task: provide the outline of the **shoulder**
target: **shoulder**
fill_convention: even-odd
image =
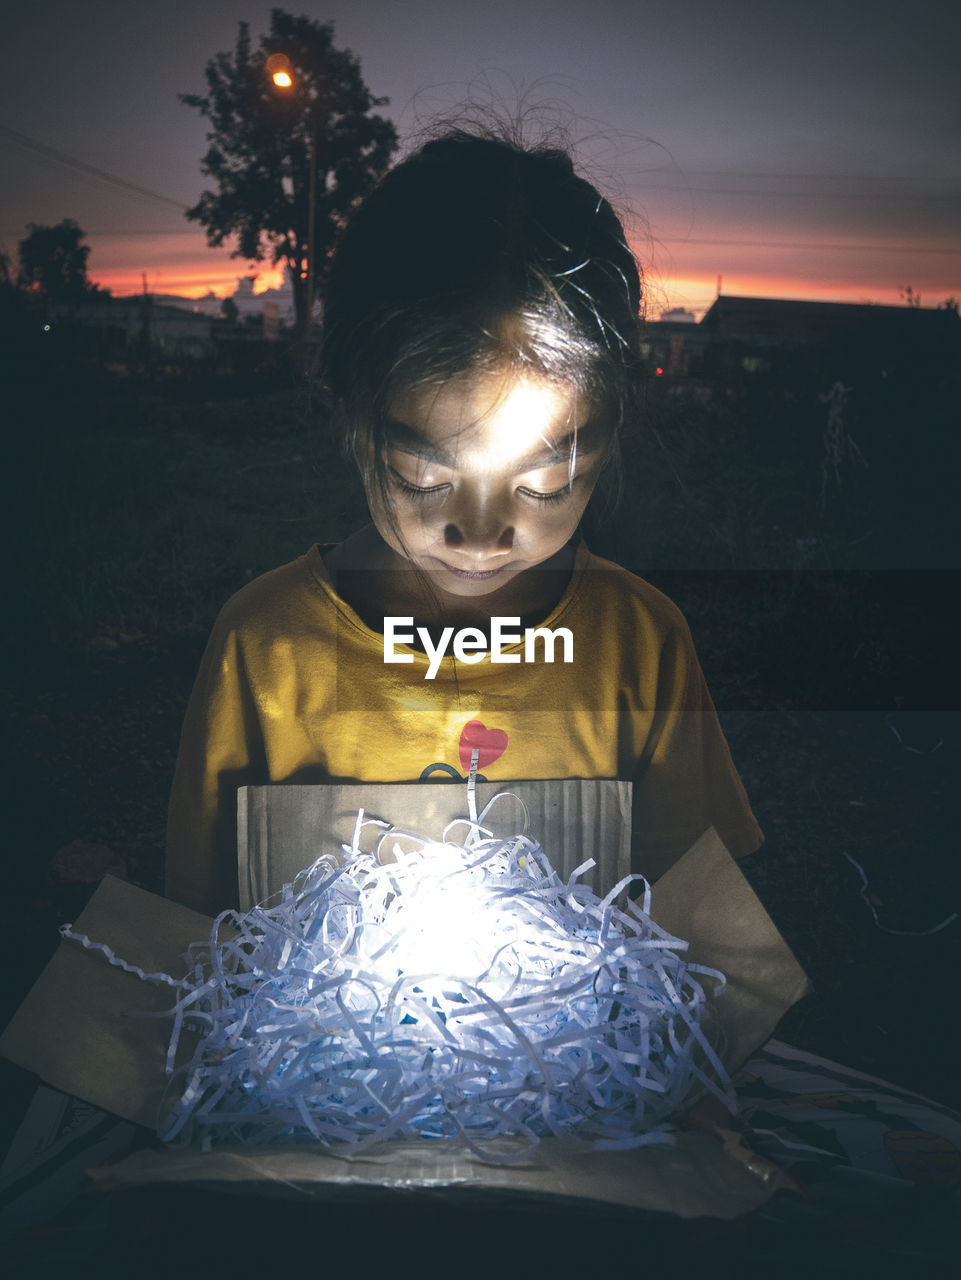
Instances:
[[[597,611],[599,617],[616,617],[624,623],[632,622],[636,626],[641,626],[652,636],[656,635],[665,640],[673,636],[685,644],[690,644],[690,631],[683,613],[671,599],[646,580],[617,564],[597,556],[583,547],[577,565],[582,571],[578,593],[581,605]]]
[[[274,634],[294,630],[303,625],[312,625],[327,610],[329,585],[319,547],[315,545],[308,552],[292,561],[255,578],[230,597],[221,610],[215,625],[215,632],[231,633],[239,637],[253,637],[268,631]]]

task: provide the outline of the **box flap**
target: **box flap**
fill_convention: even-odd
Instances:
[[[685,959],[721,970],[728,985],[714,1006],[720,1038],[716,1045],[731,1076],[771,1034],[788,1009],[812,989],[806,974],[713,827],[652,887],[651,916],[662,926],[690,943]]]
[[[107,963],[103,956],[64,940],[0,1038],[0,1054],[39,1076],[47,1083],[121,1117],[155,1130],[169,1086],[163,1071],[171,1027],[170,1018],[153,1016],[172,1007],[175,993],[168,987],[148,983]],[[175,973],[187,946],[208,936],[212,922],[207,917],[108,875],[73,926],[79,932],[110,946],[117,956],[147,972]]]

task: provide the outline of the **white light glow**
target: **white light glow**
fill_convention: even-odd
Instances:
[[[327,1145],[346,1142],[355,1148],[396,1136],[463,1137],[488,1160],[492,1141],[518,1137],[528,1149],[545,1133],[600,1147],[668,1142],[667,1126],[698,1080],[728,1101],[730,1083],[699,1025],[705,1005],[704,972],[723,984],[721,974],[688,969],[680,956],[685,944],[663,933],[638,906],[625,913],[583,885],[561,882],[537,844],[522,836],[463,845],[426,842],[383,863],[373,854],[348,849],[346,863],[324,856],[285,890],[280,903],[222,917],[238,934],[196,949],[195,970],[185,983],[168,1060],[176,1058],[181,1023],[196,1024],[201,1037],[186,1068],[186,1087],[160,1134],[212,1141],[266,1142],[311,1139]]]
[[[388,904],[379,903],[374,916],[388,941],[377,959],[378,968],[396,970],[397,975],[416,973],[443,974],[473,983],[494,967],[503,972],[504,964],[495,964],[501,948],[516,946],[519,936],[518,923],[509,913],[491,909],[490,897],[484,894],[475,874],[464,868],[456,847],[431,844],[416,856],[420,881],[416,895],[408,892],[394,896]]]
[[[499,456],[508,459],[525,457],[549,439],[549,431],[558,429],[559,424],[566,424],[570,410],[570,390],[545,381],[518,379],[511,382],[509,389],[490,411],[488,419],[491,449]]]

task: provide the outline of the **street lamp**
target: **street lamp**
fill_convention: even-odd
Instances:
[[[315,221],[317,142],[317,120],[312,110],[309,117],[308,223],[305,339],[308,343],[312,324],[314,297]],[[283,90],[291,90],[295,83],[292,65],[286,55],[278,53],[270,55],[266,62],[266,70],[274,85]]]
[[[274,54],[267,59],[266,68],[276,86],[283,88],[290,88],[293,84],[289,60],[284,54]]]

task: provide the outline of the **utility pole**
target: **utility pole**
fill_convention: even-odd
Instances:
[[[307,268],[306,309],[306,328],[305,339],[309,362],[309,357],[314,301],[315,254],[316,181],[317,159],[317,140],[318,128],[316,118],[312,117],[311,124],[309,155],[308,227]]]
[[[304,331],[301,337],[306,371],[309,375],[311,363],[311,338],[315,285],[316,194],[318,134],[320,129],[320,114],[318,110],[319,86],[297,73],[290,60],[284,53],[274,53],[266,60],[266,71],[274,85],[284,92],[294,92],[299,88],[306,98],[309,133],[308,166],[308,213]]]
[[[141,358],[144,367],[149,366],[151,357],[151,340],[150,335],[151,319],[150,315],[151,301],[147,286],[147,273],[143,270],[142,275],[141,329],[140,336]]]

